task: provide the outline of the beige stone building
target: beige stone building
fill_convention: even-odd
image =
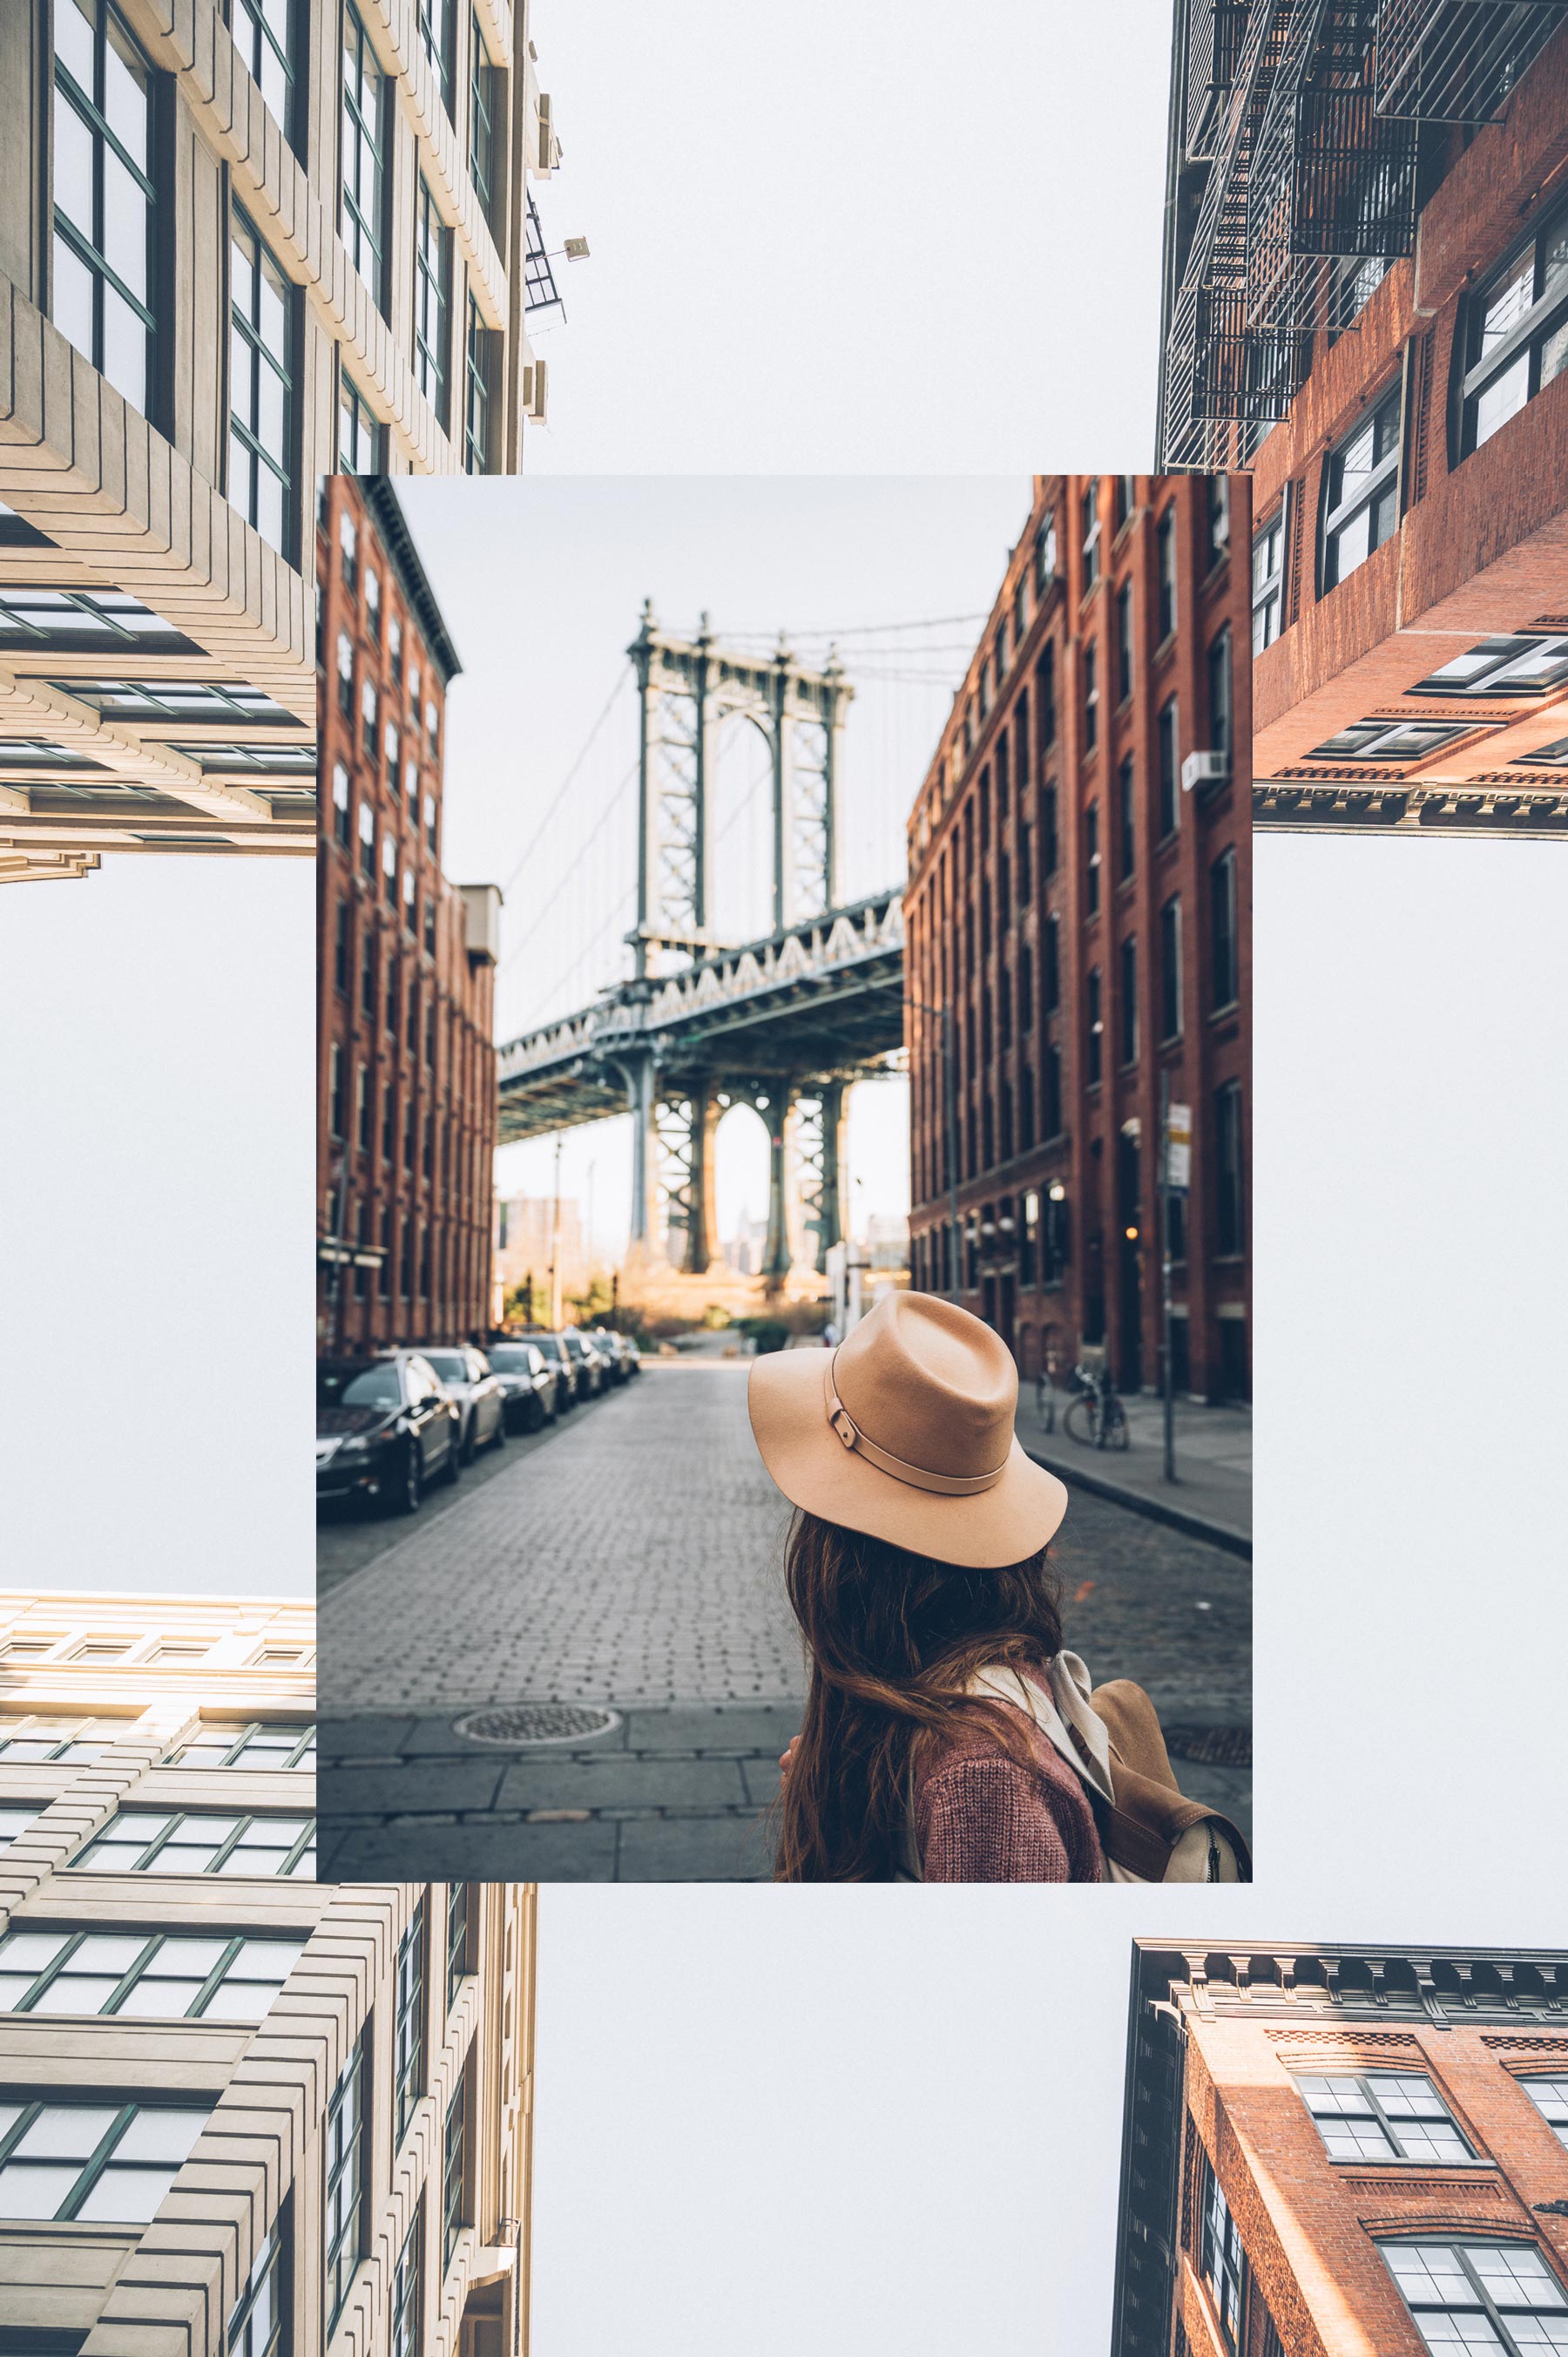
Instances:
[[[0,1594],[0,2341],[59,2357],[524,2357],[526,2345],[535,1892],[522,1885],[318,1885],[314,1879],[313,1612],[299,1603]]]
[[[543,417],[545,373],[527,330],[558,298],[532,190],[561,160],[551,101],[540,88],[525,0],[12,0],[0,19],[0,881],[81,875],[107,851],[314,852],[314,518],[317,479],[329,471],[516,471],[525,419]]]

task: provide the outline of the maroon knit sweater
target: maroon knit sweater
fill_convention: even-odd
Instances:
[[[926,1881],[1099,1881],[1104,1878],[1103,1857],[1090,1803],[1081,1782],[1040,1731],[1019,1712],[1029,1736],[1036,1771],[1022,1768],[986,1730],[978,1729],[934,1754],[915,1782],[915,1831]]]

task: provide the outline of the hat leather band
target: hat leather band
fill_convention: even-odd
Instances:
[[[978,1494],[993,1488],[1006,1471],[1006,1460],[993,1470],[975,1476],[949,1476],[910,1465],[873,1443],[856,1426],[832,1386],[831,1372],[826,1394],[828,1422],[845,1448],[864,1457],[869,1463],[902,1482],[933,1493],[959,1496]]]

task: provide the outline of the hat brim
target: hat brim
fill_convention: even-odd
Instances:
[[[1027,1457],[1015,1435],[1001,1478],[988,1490],[961,1496],[928,1491],[889,1474],[844,1445],[826,1419],[826,1382],[832,1353],[807,1348],[758,1356],[749,1371],[747,1399],[753,1436],[768,1473],[789,1502],[819,1518],[939,1561],[971,1568],[998,1568],[1024,1561],[1042,1548],[1058,1529],[1067,1511],[1069,1493],[1058,1479]]]

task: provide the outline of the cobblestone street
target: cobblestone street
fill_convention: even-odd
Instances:
[[[334,1583],[319,1609],[323,1873],[341,1877],[586,1879],[750,1878],[768,1873],[768,1829],[758,1822],[778,1786],[777,1757],[797,1725],[802,1660],[779,1575],[788,1510],[758,1464],[745,1409],[745,1363],[711,1359],[663,1362],[446,1501],[437,1517],[386,1526],[383,1548],[350,1570],[336,1536],[322,1534]],[[1245,1820],[1250,1794],[1250,1568],[1233,1555],[1079,1492],[1056,1549],[1068,1641],[1100,1679],[1129,1674],[1147,1685],[1171,1729],[1183,1789],[1219,1800]],[[598,1709],[604,1729],[554,1743],[481,1743],[454,1728],[469,1713],[542,1702]]]

